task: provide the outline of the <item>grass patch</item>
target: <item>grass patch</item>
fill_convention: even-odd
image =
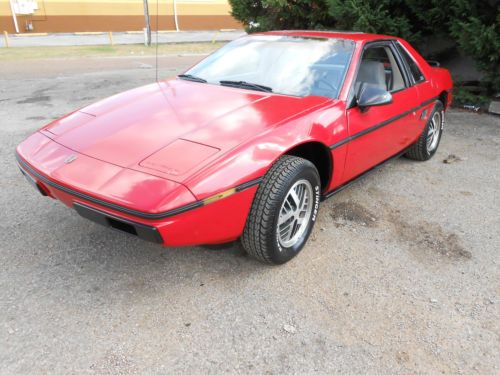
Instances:
[[[134,56],[154,56],[156,52],[155,46],[147,47],[140,44],[134,44],[132,45],[118,45],[112,46],[108,45],[96,46],[58,46],[24,47],[0,48],[0,60],[48,59],[53,58],[72,58],[95,57]],[[217,42],[213,43],[207,42],[202,43],[180,43],[162,44],[158,46],[158,55],[202,53],[210,53],[224,45],[224,42]]]

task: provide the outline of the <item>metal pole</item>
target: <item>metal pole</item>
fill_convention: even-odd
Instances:
[[[14,24],[16,33],[19,33],[18,23],[17,22],[17,18],[15,12],[13,1],[14,0],[9,0],[11,10]]]
[[[176,0],[173,0],[173,11],[174,15],[175,27],[177,32],[180,31],[179,28],[178,20],[177,9],[177,4]]]
[[[145,23],[145,34],[146,32],[145,39],[146,45],[149,46],[151,45],[151,30],[149,13],[148,0],[143,0],[144,9]]]

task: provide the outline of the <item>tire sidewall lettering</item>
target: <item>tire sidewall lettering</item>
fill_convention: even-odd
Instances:
[[[317,215],[319,209],[320,197],[320,187],[317,185],[315,185],[314,192],[314,206],[313,213],[311,216],[311,221],[314,222],[316,221]]]
[[[277,235],[276,236],[276,243],[278,250],[280,253],[283,252],[283,249],[279,241],[279,239]]]

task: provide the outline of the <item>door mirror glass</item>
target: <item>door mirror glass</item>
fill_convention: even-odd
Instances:
[[[365,83],[363,83],[360,88],[359,93],[357,97],[357,105],[362,111],[366,109],[371,106],[377,106],[384,105],[392,103],[392,95],[386,90],[377,85]]]

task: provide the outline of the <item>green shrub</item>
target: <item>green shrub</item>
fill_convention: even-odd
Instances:
[[[475,61],[479,70],[485,72],[484,82],[487,87],[489,92],[500,92],[500,35],[499,30],[500,16],[496,16],[496,23],[491,24],[487,24],[475,17],[470,17],[464,21],[458,21],[451,25],[451,33],[455,38],[460,49],[466,54],[472,57]]]
[[[453,89],[453,101],[452,103],[454,107],[462,107],[465,105],[477,105],[484,109],[487,107],[490,101],[489,98],[483,95],[476,94],[472,92],[468,89],[460,85],[456,85]]]

